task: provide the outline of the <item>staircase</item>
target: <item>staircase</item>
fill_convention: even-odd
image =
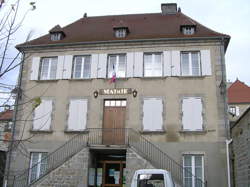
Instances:
[[[32,168],[28,168],[20,175],[15,177],[13,184],[13,186],[18,187],[23,187],[30,186],[35,183],[41,179],[68,160],[73,156],[84,148],[89,146],[112,145],[119,145],[128,146],[138,153],[147,160],[156,168],[166,169],[166,170],[170,171],[174,179],[177,183],[182,184],[183,182],[183,167],[175,161],[164,152],[157,146],[148,140],[142,135],[134,129],[102,129],[95,128],[91,129],[87,129],[88,133],[84,134],[80,134],[75,136],[60,147],[51,153],[47,155],[44,159],[48,163],[46,167],[36,180],[31,181],[29,177],[30,170],[34,167],[37,167],[38,164],[32,166]],[[204,187],[206,186],[204,181],[194,176],[197,184]],[[124,137],[123,141],[117,141],[114,137]],[[103,134],[109,135],[110,138],[108,140],[104,138]],[[192,173],[187,170],[185,172],[192,176]]]

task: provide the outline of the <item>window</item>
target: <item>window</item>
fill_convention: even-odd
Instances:
[[[62,39],[62,33],[52,33],[51,36],[51,40],[53,41],[57,41]]]
[[[45,57],[47,58],[42,58],[40,72],[40,80],[45,80],[56,79],[57,65],[58,58],[56,57]]]
[[[240,111],[238,106],[231,106],[229,107],[229,111],[232,115],[236,116],[239,116],[240,115]]]
[[[90,78],[91,72],[91,57],[89,56],[75,56],[74,59],[74,67],[73,78],[77,79],[84,78]]]
[[[42,100],[39,106],[34,110],[33,121],[33,129],[31,130],[42,131],[46,131],[50,130],[52,117],[52,100]]]
[[[73,99],[71,100],[70,101],[69,109],[68,126],[68,130],[77,131],[81,131],[86,129],[87,113],[87,100],[85,99]]]
[[[29,183],[35,182],[38,179],[46,172],[47,166],[47,154],[46,152],[40,153],[42,152],[32,152],[31,155],[30,166]]]
[[[146,174],[139,174],[138,177],[137,186],[140,187],[145,187],[149,186],[150,187],[163,187],[165,186],[164,181],[164,175],[162,174],[148,174],[144,173]]]
[[[182,31],[184,35],[193,35],[195,32],[195,27],[193,26],[184,26],[183,28],[182,26]]]
[[[126,75],[126,55],[124,54],[120,54],[118,55],[109,55],[108,58],[108,77],[110,78],[114,76],[114,75],[119,78],[120,77],[125,77]]]
[[[163,104],[162,99],[158,98],[146,98],[144,99],[143,108],[143,130],[146,131],[161,131],[163,127]]]
[[[144,76],[147,77],[158,76],[162,76],[162,54],[160,53],[148,53],[144,54]]]
[[[201,74],[200,56],[200,53],[198,52],[181,52],[181,72],[182,76],[200,76]]]
[[[184,186],[187,187],[203,187],[204,175],[204,164],[203,155],[190,155],[188,154],[183,156],[183,178]]]
[[[121,28],[119,29],[115,29],[115,37],[118,38],[122,38],[126,37],[127,31],[127,29],[125,28]]]
[[[199,131],[203,130],[203,121],[202,106],[202,102],[201,98],[193,97],[187,97],[182,99],[182,120],[183,130],[188,131]]]

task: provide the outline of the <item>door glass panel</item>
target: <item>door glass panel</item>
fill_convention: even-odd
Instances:
[[[108,184],[120,184],[120,174],[121,176],[120,169],[120,164],[106,164],[105,179],[105,183]]]

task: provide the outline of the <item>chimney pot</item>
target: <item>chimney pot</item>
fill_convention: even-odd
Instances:
[[[174,14],[178,13],[177,12],[177,4],[175,3],[163,3],[165,4],[161,4],[161,8],[162,12],[163,15]]]

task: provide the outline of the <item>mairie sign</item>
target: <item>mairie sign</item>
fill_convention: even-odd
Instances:
[[[132,94],[132,89],[130,88],[109,88],[105,89],[100,89],[99,92],[100,95],[121,95]]]

